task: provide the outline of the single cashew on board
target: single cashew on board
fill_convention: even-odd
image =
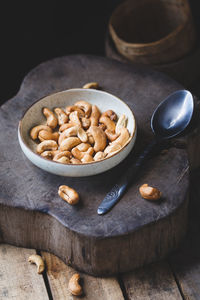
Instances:
[[[159,200],[161,197],[161,193],[157,188],[151,187],[147,184],[143,184],[139,189],[139,191],[141,195],[144,199],[151,200]]]
[[[61,185],[59,188],[58,193],[61,198],[66,201],[71,205],[74,205],[78,203],[79,201],[79,195],[73,188],[69,188],[71,187],[65,185]]]
[[[32,255],[28,258],[28,260],[29,262],[37,265],[37,273],[40,274],[44,271],[45,267],[44,261],[43,260],[41,256],[39,255],[34,254]]]
[[[88,82],[90,83],[86,83],[85,86],[84,84],[82,88],[87,89],[99,89],[99,84],[96,82]]]
[[[82,292],[82,288],[79,283],[80,277],[81,276],[77,273],[73,275],[69,281],[68,288],[71,294],[75,296],[79,296],[82,295],[83,291]]]

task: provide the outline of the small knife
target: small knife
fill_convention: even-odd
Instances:
[[[136,164],[131,165],[122,177],[120,177],[118,181],[108,193],[105,197],[100,205],[97,210],[98,215],[102,215],[108,212],[121,198],[124,194],[128,186],[132,181],[134,177],[144,162],[148,157],[153,150],[156,145],[157,145],[157,141],[153,140],[144,151],[138,158],[135,163]]]

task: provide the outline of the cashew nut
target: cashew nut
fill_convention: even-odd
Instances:
[[[99,128],[101,128],[104,132],[106,129],[106,125],[104,124],[99,124]]]
[[[78,148],[81,152],[85,152],[92,146],[88,143],[82,143],[78,145],[74,148]]]
[[[125,145],[128,141],[130,137],[127,128],[122,128],[119,130],[120,134],[118,138],[112,142],[105,148],[104,153],[108,154],[107,158],[108,157],[115,154],[116,153],[123,147],[125,146]]]
[[[102,116],[100,117],[99,122],[105,125],[107,129],[111,132],[115,132],[115,128],[116,126],[114,121],[113,121],[108,117],[104,115],[100,115]]]
[[[71,106],[67,106],[66,108],[66,112],[69,113],[74,112],[72,111],[77,111],[79,116],[79,118],[83,118],[85,116],[85,112],[79,107],[75,105]]]
[[[111,132],[107,129],[106,128],[105,133],[106,135],[109,140],[112,141],[116,140],[119,135],[119,134]]]
[[[75,158],[73,158],[69,161],[73,164],[81,164],[81,161]]]
[[[58,121],[56,117],[53,112],[49,109],[45,107],[44,109],[43,107],[43,113],[46,118],[47,118],[47,125],[52,128],[54,129],[57,125]]]
[[[91,124],[90,119],[88,119],[84,117],[81,119],[82,125],[82,126],[84,129],[88,129],[90,126],[90,122]]]
[[[92,105],[92,110],[90,118],[91,124],[91,126],[98,126],[100,115],[101,117],[101,114],[97,106],[96,105]]]
[[[161,197],[161,193],[157,188],[151,187],[147,184],[143,184],[139,189],[139,191],[141,195],[144,199],[151,200],[159,200]]]
[[[70,163],[70,159],[68,157],[64,156],[62,156],[62,157],[56,160],[54,160],[54,161],[65,164],[69,164]]]
[[[99,84],[96,82],[90,82],[86,84],[81,88],[86,89],[99,89]]]
[[[83,128],[79,127],[77,130],[77,134],[78,138],[82,141],[80,142],[85,142],[83,143],[87,142],[88,138],[87,134],[84,130]]]
[[[69,160],[72,156],[72,155],[70,151],[60,151],[62,152],[59,151],[53,158],[54,161],[59,161],[57,160],[63,157],[67,157]]]
[[[93,161],[93,158],[90,154],[86,153],[81,160],[83,164],[84,163],[88,163]]]
[[[118,118],[117,117],[116,113],[112,110],[108,110],[106,111],[101,115],[104,116],[108,117],[113,121],[114,121]]]
[[[107,157],[112,155],[120,150],[122,147],[120,144],[112,143],[106,147],[104,151],[105,154],[107,154]]]
[[[121,146],[118,145],[119,147],[120,148],[114,151],[114,148],[112,149],[111,150],[106,156],[106,158],[108,158],[115,155],[117,153],[122,149]]]
[[[81,143],[80,139],[77,137],[69,137],[65,139],[61,142],[60,146],[60,150],[62,151],[66,151],[70,150],[74,147]]]
[[[65,138],[73,136],[78,136],[78,137],[81,141],[82,142],[87,142],[88,138],[88,137],[86,133],[83,128],[76,126],[72,126],[74,127],[69,128],[62,132],[59,138],[58,142],[59,146]]]
[[[78,127],[77,125],[72,127],[71,127],[63,131],[60,135],[58,140],[58,144],[60,145],[64,139],[72,136],[77,136]]]
[[[30,132],[30,135],[33,140],[37,139],[38,137],[39,132],[42,130],[44,130],[48,132],[52,133],[52,130],[49,126],[45,125],[39,125],[34,127],[33,127]]]
[[[85,153],[80,151],[77,147],[74,147],[71,152],[72,152],[72,155],[76,158],[80,160],[82,159],[85,154]]]
[[[79,283],[80,277],[81,276],[77,273],[78,274],[74,274],[69,281],[69,286],[68,284],[69,291],[70,291],[72,295],[77,296],[83,295],[82,294],[82,288]]]
[[[74,147],[71,152],[72,152],[72,155],[76,158],[80,160],[87,154],[90,154],[88,155],[92,156],[94,152],[94,149],[91,147],[90,147],[85,151],[81,151],[78,149],[78,145],[77,147]]]
[[[66,123],[62,125],[61,125],[59,129],[60,132],[62,132],[67,129],[74,126],[78,126],[74,123]]]
[[[45,151],[41,153],[41,155],[43,158],[50,159],[50,160],[53,159],[56,154],[59,153],[59,150],[54,150],[56,151]]]
[[[41,142],[45,140],[53,140],[58,141],[59,135],[59,133],[57,132],[52,133],[45,130],[41,130],[38,135],[38,137]]]
[[[94,157],[94,161],[98,161],[104,159],[106,155],[104,152],[99,151],[99,152],[96,153]]]
[[[94,143],[95,142],[93,137],[89,131],[88,129],[87,133],[88,137],[88,141],[92,146]]]
[[[74,205],[78,203],[79,201],[79,196],[77,192],[73,189],[68,186],[64,185],[61,185],[59,188],[58,193],[61,198],[69,203],[69,204]]]
[[[85,101],[82,100],[77,102],[76,101],[75,105],[84,110],[85,114],[86,117],[88,118],[90,116],[92,108],[92,105],[89,103]]]
[[[119,131],[120,135],[119,136],[116,140],[111,143],[112,144],[117,144],[121,145],[122,148],[125,144],[126,144],[130,137],[128,129],[123,127],[123,129],[122,127]]]
[[[120,132],[120,129],[126,127],[127,119],[125,115],[123,115],[125,114],[121,115],[117,122],[115,132],[118,133]]]
[[[58,118],[58,124],[60,125],[64,124],[68,122],[68,115],[65,113],[63,109],[59,108],[55,108],[54,110]]]
[[[91,157],[94,153],[94,149],[95,148],[91,147],[86,151],[86,153],[91,155]]]
[[[77,111],[74,111],[70,113],[69,118],[71,122],[76,124],[77,126],[81,127],[81,122],[79,118],[79,115]]]
[[[58,149],[58,145],[57,145],[56,141],[52,140],[46,140],[37,145],[37,149],[36,147],[37,153],[41,154],[43,152],[47,150],[56,150]]]
[[[37,273],[40,274],[44,271],[45,267],[44,261],[43,260],[41,256],[39,255],[34,254],[32,255],[28,258],[28,262],[33,263],[37,265]]]
[[[96,126],[91,126],[89,129],[90,134],[93,136],[94,140],[94,148],[95,152],[102,151],[105,149],[107,141],[105,133],[102,129]]]

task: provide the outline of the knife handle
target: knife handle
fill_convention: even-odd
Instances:
[[[135,162],[135,163],[130,165],[126,173],[121,176],[118,181],[107,194],[98,208],[97,213],[100,215],[104,214],[110,210],[120,199],[123,195],[125,193],[126,189],[130,182],[132,182],[134,178],[133,178],[137,173],[140,168],[145,161],[152,152],[154,148],[157,144],[157,140],[153,140],[145,149],[142,154],[141,153]]]

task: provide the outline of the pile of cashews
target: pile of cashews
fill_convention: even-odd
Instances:
[[[120,151],[128,142],[130,138],[129,130],[126,127],[127,119],[125,115],[121,115],[118,120],[116,113],[112,110],[108,110],[102,113],[96,105],[93,105],[86,101],[80,100],[71,106],[67,106],[65,109],[56,107],[53,112],[45,106],[42,111],[46,119],[46,125],[38,125],[31,129],[30,134],[31,138],[36,141],[39,140],[40,142],[37,146],[36,151],[44,158],[65,164],[72,164],[91,163],[95,161],[99,161],[109,157]]]

